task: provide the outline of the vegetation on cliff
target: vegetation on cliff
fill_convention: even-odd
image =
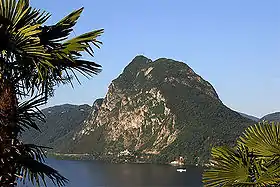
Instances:
[[[183,156],[187,164],[193,164],[199,161],[202,164],[207,162],[210,157],[210,151],[213,146],[222,144],[233,145],[236,139],[253,121],[226,107],[219,99],[218,95],[211,84],[198,75],[188,66],[184,63],[169,59],[163,58],[153,61],[143,56],[137,56],[132,61],[124,70],[122,74],[112,82],[99,110],[93,120],[86,122],[86,127],[80,132],[81,136],[75,140],[75,144],[72,148],[71,152],[96,154],[103,158],[108,157],[115,158],[123,151],[127,150],[133,155],[140,155],[150,161],[158,163],[168,163],[178,157]]]
[[[247,118],[252,120],[256,122],[259,122],[260,120],[260,119],[254,116],[242,113],[239,112],[240,115]]]
[[[22,138],[24,143],[35,144],[35,143],[42,146],[51,147],[52,149],[47,152],[59,152],[64,149],[65,146],[67,146],[67,141],[73,137],[75,132],[81,128],[82,123],[86,120],[92,109],[92,107],[88,105],[77,105],[63,104],[65,105],[60,105],[43,109],[42,112],[45,116],[45,122],[37,121],[37,124],[41,131],[41,132],[31,129],[22,134]]]
[[[269,121],[280,122],[280,112],[276,112],[274,113],[268,114],[261,118],[260,121]]]

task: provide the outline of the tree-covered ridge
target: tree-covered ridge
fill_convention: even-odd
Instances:
[[[254,116],[246,114],[239,112],[240,115],[247,118],[252,120],[256,122],[260,121],[260,119]]]
[[[39,122],[38,120],[37,124],[41,131],[41,133],[37,131],[32,129],[22,134],[23,141],[26,143],[35,143],[39,145],[50,147],[53,149],[48,151],[52,152],[56,152],[60,150],[64,147],[65,142],[69,141],[69,139],[73,136],[76,131],[80,129],[82,124],[86,119],[90,113],[93,108],[88,105],[77,105],[63,104],[65,105],[60,105],[43,109],[42,112],[45,116],[46,123]]]
[[[210,83],[204,80],[191,69],[188,65],[183,62],[179,62],[171,59],[163,58],[158,59],[154,61],[144,56],[140,55],[134,58],[124,69],[123,73],[116,79],[111,83],[118,85],[121,89],[125,89],[133,91],[139,91],[138,87],[141,88],[156,86],[166,83],[170,83],[174,86],[180,84],[201,90],[205,93],[213,97],[218,99],[218,95]]]
[[[271,121],[280,122],[280,112],[276,112],[274,113],[268,114],[261,118],[260,121]]]

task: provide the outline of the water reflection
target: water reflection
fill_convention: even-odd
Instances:
[[[67,177],[70,181],[67,185],[67,187],[92,187],[107,186],[134,187],[143,186],[148,187],[153,186],[158,187],[156,186],[185,187],[199,187],[203,186],[201,182],[201,175],[202,169],[195,167],[188,167],[186,172],[181,173],[176,171],[176,167],[162,165],[140,164],[105,164],[100,162],[92,161],[67,161],[53,160],[51,159],[47,161],[49,164],[59,170],[63,175]],[[48,182],[48,187],[56,187],[49,180]],[[30,187],[30,183],[26,185]]]

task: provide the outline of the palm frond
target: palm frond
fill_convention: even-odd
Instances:
[[[248,147],[255,152],[255,154],[259,155],[260,156],[272,158],[280,158],[280,124],[278,121],[277,123],[273,122],[270,123],[266,121],[265,121],[254,125],[246,129],[245,131],[238,142],[240,144],[242,144]]]
[[[235,148],[224,147],[212,148],[212,160],[211,162],[212,166],[206,170],[203,175],[203,181],[205,185],[210,187],[219,186],[226,186],[259,187],[263,186],[279,184],[280,180],[279,175],[279,166],[275,165],[267,165],[265,161],[257,156],[246,147],[241,145]]]
[[[81,52],[87,52],[93,56],[93,50],[91,44],[99,48],[102,43],[96,39],[103,33],[103,29],[92,31],[64,42],[73,30],[74,27],[83,10],[83,8],[74,11],[65,17],[56,24],[49,26],[41,25],[49,18],[50,14],[31,8],[28,0],[2,0],[0,7],[0,20],[2,17],[7,26],[0,26],[0,32],[1,36],[0,43],[0,49],[6,57],[3,63],[10,64],[9,69],[12,68],[14,73],[19,81],[14,81],[26,89],[22,92],[18,91],[24,95],[28,92],[34,93],[35,90],[46,93],[50,91],[50,82],[55,81],[59,84],[62,80],[61,72],[65,73],[68,81],[71,73],[76,79],[77,77],[73,69],[89,77],[98,73],[101,71],[101,66],[93,62],[79,59],[82,55]],[[67,82],[73,84],[70,80]],[[7,65],[4,67],[7,69]],[[11,72],[10,70],[4,70]]]
[[[2,0],[0,3],[0,17],[6,18],[9,22],[9,30],[15,31],[20,28],[30,25],[33,25],[34,22],[38,24],[42,24],[43,23],[48,19],[50,15],[44,11],[42,12],[33,8],[29,6],[29,0],[17,0],[19,1],[13,0]]]
[[[45,162],[44,158],[46,157],[44,153],[44,149],[46,149],[46,147],[39,146],[31,144],[23,144],[21,150],[21,154],[16,160],[16,164],[19,166],[17,171],[23,175],[22,181],[24,181],[27,179],[33,183],[34,184],[40,185],[42,183],[46,186],[45,178],[48,177],[52,182],[58,186],[63,186],[67,183],[68,179],[59,174],[59,172],[44,163]]]
[[[244,159],[245,156],[242,155],[243,152],[237,150],[232,148],[226,147],[218,147],[212,149],[212,155],[211,153],[212,158],[211,163],[212,166],[211,169],[207,169],[203,175],[203,181],[205,185],[210,187],[214,186],[223,185],[233,184],[239,182],[247,182],[249,177],[249,167],[248,160]]]
[[[64,47],[63,51],[67,53],[68,54],[73,54],[74,52],[74,55],[78,52],[86,51],[89,55],[93,56],[94,54],[94,52],[90,44],[92,44],[98,48],[100,48],[100,44],[102,44],[102,42],[96,39],[103,33],[104,33],[104,29],[98,29],[100,30],[95,30],[81,35],[74,38],[66,41],[63,45]],[[80,55],[75,55],[78,56]]]
[[[79,9],[74,11],[65,17],[56,24],[54,25],[41,27],[42,31],[39,36],[40,38],[41,44],[48,48],[54,49],[55,48],[63,46],[59,43],[62,41],[66,39],[68,39],[67,38],[73,30],[73,28],[75,25],[83,10],[83,8],[81,8]]]
[[[12,132],[7,132],[12,137],[19,132],[22,132],[29,128],[40,130],[36,122],[45,120],[43,113],[37,108],[41,105],[45,103],[54,90],[54,86],[67,83],[72,84],[73,76],[79,81],[76,73],[78,72],[87,77],[95,75],[101,71],[101,66],[94,62],[82,59],[83,52],[86,52],[93,57],[93,46],[99,48],[102,43],[97,38],[103,33],[103,29],[91,31],[71,39],[67,40],[83,10],[83,8],[74,11],[54,25],[47,26],[43,25],[49,18],[50,14],[30,6],[29,0],[0,0],[0,76],[5,79],[13,83],[17,96],[31,96],[31,99],[16,106],[16,117],[12,116],[16,121],[16,128],[12,127]],[[16,174],[12,168],[11,175],[23,174],[25,179],[29,178],[31,182],[39,184],[42,182],[45,184],[45,178],[48,177],[59,186],[64,185],[67,180],[56,171],[44,163],[44,147],[27,144],[23,145],[20,141],[13,139],[17,143],[12,143],[13,151],[11,154],[11,165],[7,164],[7,167],[18,169]],[[14,177],[6,179],[14,183]],[[6,146],[10,146],[8,142]]]
[[[45,103],[45,99],[41,95],[37,95],[29,100],[19,104],[17,111],[17,123],[22,131],[24,130],[22,127],[28,128],[29,129],[30,127],[40,131],[40,130],[36,123],[36,120],[40,121],[45,122],[45,117],[43,113],[38,109],[38,107]]]
[[[59,42],[65,39],[73,29],[73,28],[83,9],[80,9],[73,12],[56,24],[52,26],[47,26],[41,27],[40,24],[34,25],[25,29],[21,29],[19,33],[16,34],[16,48],[19,55],[21,51],[27,58],[21,60],[19,67],[24,74],[22,73],[26,88],[31,88],[32,92],[34,92],[34,87],[42,93],[47,93],[49,89],[50,82],[55,81],[59,84],[64,80],[61,72],[65,73],[68,81],[66,81],[72,85],[70,77],[73,76],[79,81],[74,71],[73,70],[89,77],[98,74],[101,70],[101,66],[96,63],[86,60],[78,59],[82,56],[80,52],[86,51],[93,56],[93,50],[90,44],[100,47],[101,42],[96,39],[103,33],[103,29],[98,30],[87,33],[62,43]],[[34,70],[29,74],[28,69],[22,70],[27,67]]]
[[[12,17],[12,22],[13,24],[11,28],[15,31],[23,27],[25,27],[31,25],[31,26],[35,24],[43,24],[50,16],[49,14],[44,11],[43,12],[29,6],[29,1],[27,0],[19,0],[17,5],[17,9],[15,14],[14,15],[13,19]]]

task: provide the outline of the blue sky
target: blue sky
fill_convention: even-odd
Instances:
[[[280,0],[274,0],[226,0],[137,0],[104,0],[100,1],[94,0],[58,0],[36,1],[30,1],[35,7],[43,9],[53,14],[50,23],[54,23],[75,9],[86,7],[75,29],[76,35],[95,29],[104,28],[105,32],[101,39],[104,43],[101,49],[96,51],[96,56],[94,60],[104,66],[101,74],[89,80],[82,78],[82,85],[75,84],[75,90],[68,86],[57,87],[56,96],[49,101],[48,106],[67,103],[78,104],[87,103],[91,105],[95,99],[104,96],[111,81],[119,75],[127,64],[138,54],[142,54],[154,60],[161,57],[165,57],[186,62],[197,73],[213,85],[224,104],[235,110],[260,117],[271,112],[280,111]]]

